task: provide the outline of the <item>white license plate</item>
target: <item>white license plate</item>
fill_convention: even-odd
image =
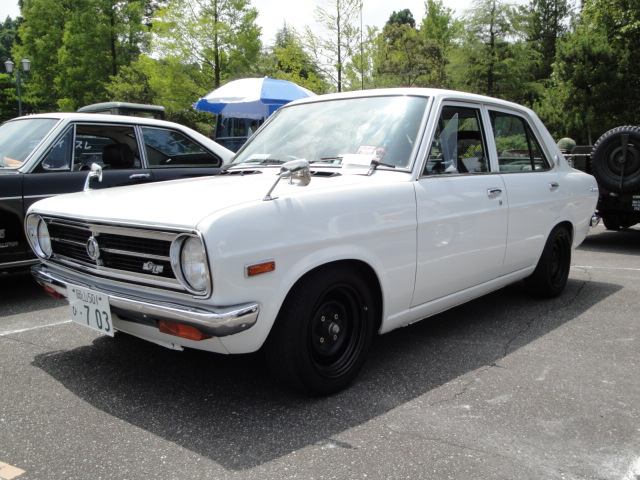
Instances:
[[[68,298],[72,320],[78,323],[110,336],[114,336],[114,331],[109,302],[108,301],[108,295],[85,288],[74,285],[67,285]]]

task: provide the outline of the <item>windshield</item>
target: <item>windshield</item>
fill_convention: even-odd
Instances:
[[[32,118],[6,122],[0,126],[0,167],[16,168],[21,166],[48,133],[57,123],[58,119]]]
[[[428,99],[423,97],[399,96],[376,97],[341,99],[315,102],[282,108],[269,123],[250,140],[234,159],[232,164],[277,164],[296,159],[305,159],[312,163],[333,163],[340,164],[347,155],[369,156],[383,164],[403,169],[409,165]]]

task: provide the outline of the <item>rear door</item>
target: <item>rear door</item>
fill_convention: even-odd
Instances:
[[[531,123],[526,117],[507,110],[488,108],[496,148],[500,174],[505,184],[509,205],[508,238],[505,259],[505,273],[510,273],[536,264],[545,242],[550,227],[554,224],[562,205],[562,187],[559,177],[551,161]]]
[[[152,171],[156,181],[201,176],[219,174],[223,161],[220,156],[201,145],[196,140],[177,130],[165,128],[141,126],[140,128],[144,151],[147,163]]]

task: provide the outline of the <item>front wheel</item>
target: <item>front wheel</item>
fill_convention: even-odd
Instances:
[[[289,294],[269,336],[265,349],[268,363],[274,375],[289,386],[308,393],[327,395],[345,388],[356,376],[363,364],[374,334],[375,322],[374,302],[369,285],[358,272],[346,266],[332,267],[313,272],[299,282]]]
[[[525,280],[525,284],[530,290],[539,295],[551,298],[560,295],[565,288],[569,275],[571,259],[571,237],[568,229],[564,226],[558,226],[550,234],[537,265],[532,275]]]

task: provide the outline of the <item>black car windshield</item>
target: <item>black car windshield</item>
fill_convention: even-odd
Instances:
[[[0,168],[16,168],[20,167],[48,133],[57,123],[59,119],[43,118],[27,118],[4,123],[0,127]]]
[[[337,99],[307,103],[283,108],[276,113],[274,118],[255,135],[249,141],[233,160],[231,167],[240,163],[253,165],[278,164],[295,159],[305,159],[312,163],[339,164],[349,155],[366,155],[381,163],[399,168],[408,168],[424,114],[428,99],[424,97],[404,96],[379,96],[375,97]]]

